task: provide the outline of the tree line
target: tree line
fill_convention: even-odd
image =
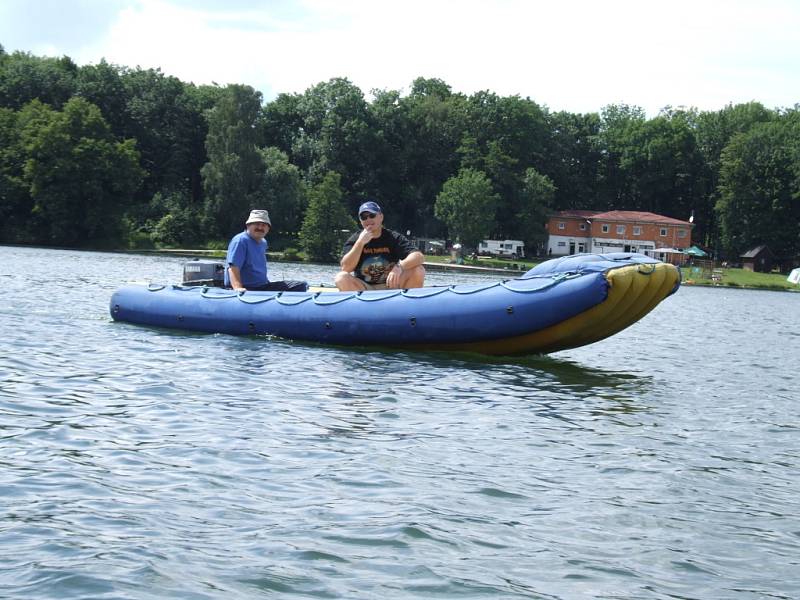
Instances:
[[[79,66],[69,58],[38,57],[25,52],[6,53],[0,45],[0,242],[98,248],[192,247],[222,245],[241,228],[250,208],[268,208],[273,216],[273,247],[299,246],[315,259],[331,259],[338,255],[343,231],[355,229],[354,211],[364,198],[374,199],[385,208],[388,226],[418,237],[447,238],[474,247],[481,238],[522,239],[530,249],[543,246],[546,217],[554,211],[572,209],[649,211],[696,223],[691,237],[721,258],[735,258],[753,246],[766,242],[778,256],[800,256],[800,107],[770,109],[757,102],[726,106],[718,111],[666,108],[650,119],[640,107],[618,104],[587,115],[552,111],[530,99],[483,91],[468,95],[456,93],[440,78],[416,78],[407,94],[399,90],[370,90],[371,99],[344,77],[321,82],[302,93],[281,94],[268,103],[250,85],[193,85],[153,69],[130,68],[107,63]]]

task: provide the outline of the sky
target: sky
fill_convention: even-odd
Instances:
[[[38,56],[68,56],[79,65],[96,64],[102,59],[122,67],[160,68],[163,73],[197,84],[247,84],[260,91],[268,102],[281,93],[298,93],[337,76],[347,78],[370,99],[372,90],[399,90],[406,94],[417,77],[441,79],[455,91],[469,95],[485,89],[498,95],[527,97],[554,112],[594,113],[611,104],[638,105],[652,118],[667,106],[716,111],[730,104],[757,101],[769,108],[792,108],[800,99],[800,0],[425,0],[0,0],[0,41],[6,52],[23,51]]]

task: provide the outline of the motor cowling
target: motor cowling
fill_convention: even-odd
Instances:
[[[182,285],[187,286],[199,286],[224,287],[224,263],[217,261],[195,259],[184,264]]]

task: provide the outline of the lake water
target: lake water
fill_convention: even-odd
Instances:
[[[170,332],[111,322],[107,305],[113,289],[130,280],[179,281],[184,258],[0,247],[0,597],[21,599],[486,598],[578,599],[583,598],[800,598],[800,410],[797,368],[800,357],[800,294],[684,287],[631,328],[597,344],[548,356],[517,359],[328,348],[285,341]],[[276,264],[271,276],[331,282],[334,267]],[[432,283],[456,282],[455,275],[430,274]]]

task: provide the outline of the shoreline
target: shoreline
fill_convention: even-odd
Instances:
[[[427,269],[438,271],[456,271],[489,274],[498,274],[515,275],[524,274],[528,269],[518,269],[488,267],[424,261],[423,266]],[[225,251],[217,250],[162,249],[158,250],[142,249],[144,250],[128,250],[120,251],[125,253],[156,254],[192,258],[217,258],[222,259]],[[267,252],[268,259],[275,262],[303,262],[301,261],[284,261],[282,252]]]
[[[195,249],[132,249],[105,250],[78,248],[59,248],[40,246],[44,249],[78,250],[90,252],[113,252],[127,254],[159,255],[192,258],[223,259],[225,252],[221,250]],[[474,266],[449,263],[424,261],[425,269],[444,271],[505,275],[512,278],[525,273],[528,269],[518,269]],[[742,285],[726,283],[702,283],[686,279],[681,281],[681,286],[690,287],[703,287],[719,289],[737,289],[800,293],[800,286],[792,287],[782,287],[770,285]],[[304,262],[302,261],[285,261],[281,252],[268,252],[269,259],[275,262]],[[0,244],[2,246],[29,248],[38,247],[15,244]]]

